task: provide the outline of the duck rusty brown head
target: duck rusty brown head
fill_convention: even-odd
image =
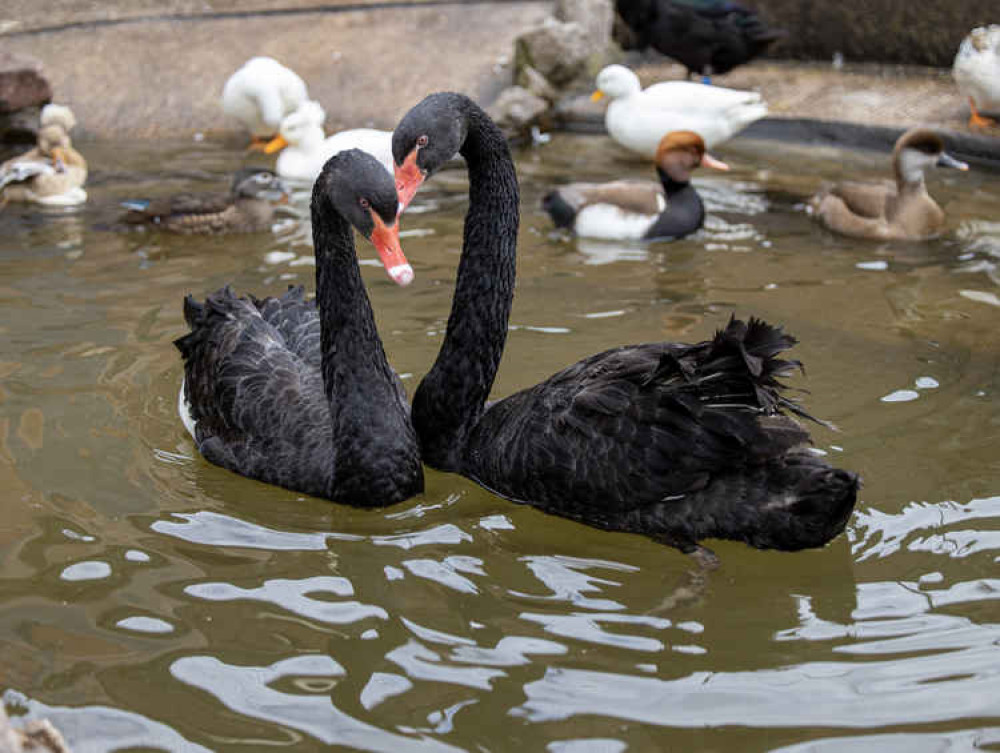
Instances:
[[[707,153],[702,136],[692,131],[673,131],[666,134],[659,143],[655,158],[655,165],[676,182],[688,182],[694,170],[701,166],[728,171],[730,166]]]

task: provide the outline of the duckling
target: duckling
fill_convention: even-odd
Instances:
[[[632,33],[632,46],[641,49],[651,46],[659,52],[678,61],[687,68],[688,75],[702,75],[704,83],[709,83],[712,74],[723,74],[763,53],[772,43],[786,35],[785,31],[770,28],[751,10],[729,0],[617,0],[616,9],[619,16]]]
[[[693,131],[701,136],[709,150],[731,138],[742,129],[767,114],[767,107],[758,93],[682,81],[661,82],[642,90],[638,76],[627,67],[615,64],[601,70],[596,79],[597,90],[591,97],[595,101],[607,96],[610,100],[605,116],[606,128],[613,139],[626,148],[645,157],[654,157],[663,134],[671,131],[686,130]]]
[[[1000,111],[1000,25],[994,24],[989,26],[974,28],[962,42],[953,64],[952,74],[961,92],[968,97],[970,108],[969,126],[973,128],[983,128],[997,124],[995,120],[982,116],[979,111]]]
[[[229,194],[180,194],[153,200],[132,200],[122,203],[128,211],[121,219],[122,227],[149,227],[169,232],[188,234],[209,234],[257,232],[269,229],[274,215],[275,207],[288,201],[289,193],[287,186],[270,170],[258,168],[243,168],[235,174]]]
[[[391,144],[392,132],[366,128],[344,130],[326,138],[322,127],[327,114],[316,101],[308,101],[282,121],[278,135],[265,146],[264,151],[269,154],[280,151],[276,164],[277,174],[291,180],[312,182],[318,176],[327,160],[335,154],[356,147],[370,154],[380,161],[389,173],[393,173],[393,162]]]
[[[82,155],[73,148],[67,129],[75,123],[71,110],[63,106],[48,105],[43,109],[42,126],[38,134],[36,147],[3,163],[0,167],[0,207],[9,201],[32,202],[50,206],[72,206],[85,202],[88,196],[82,187],[87,177],[87,164]]]
[[[943,140],[937,133],[926,128],[913,128],[904,133],[896,142],[892,155],[895,183],[842,182],[823,189],[810,199],[809,208],[821,224],[834,232],[852,237],[885,240],[917,240],[932,237],[943,229],[945,213],[928,193],[925,184],[925,171],[936,166],[968,170],[968,165],[954,158],[945,151]]]
[[[250,148],[262,148],[277,132],[283,118],[296,110],[308,97],[306,83],[294,72],[271,57],[257,56],[246,61],[225,83],[221,98],[221,106],[225,113],[239,120],[250,132],[253,138]]]
[[[572,183],[552,191],[543,198],[542,207],[549,213],[557,227],[572,228],[579,236],[611,240],[681,238],[699,229],[704,222],[705,210],[698,193],[690,183],[691,173],[700,166],[728,171],[729,166],[706,153],[703,139],[692,131],[674,131],[664,136],[659,143],[655,164],[662,186],[650,181],[623,180],[605,183]]]

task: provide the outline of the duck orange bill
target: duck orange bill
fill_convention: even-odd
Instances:
[[[596,102],[602,99],[606,95],[600,90],[596,90],[591,94],[590,99],[592,102]]]
[[[728,171],[730,168],[727,164],[713,157],[707,153],[704,153],[700,163],[702,166],[724,171]]]
[[[402,250],[399,235],[398,218],[388,227],[377,213],[370,211],[374,222],[374,229],[371,235],[371,241],[375,247],[380,259],[390,278],[400,286],[406,286],[414,279],[414,273]]]
[[[52,159],[57,172],[65,172],[66,168],[65,161],[65,152],[62,148],[57,146],[52,148],[51,151]]]
[[[264,145],[263,149],[264,153],[269,154],[279,151],[289,145],[287,141],[279,134]]]
[[[402,165],[394,165],[394,170],[397,193],[400,203],[400,213],[408,207],[426,176],[416,163],[418,150],[414,148],[407,156]]]

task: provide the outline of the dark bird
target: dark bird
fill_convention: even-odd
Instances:
[[[785,31],[769,28],[754,12],[730,0],[616,0],[617,14],[630,32],[620,42],[624,48],[643,50],[650,46],[662,54],[678,61],[687,68],[688,75],[702,75],[708,83],[712,75],[726,73],[763,53],[770,44],[786,35]]]
[[[584,237],[614,240],[681,238],[699,229],[704,222],[705,210],[700,197],[690,181],[692,172],[701,166],[727,171],[729,166],[707,154],[702,138],[692,131],[674,131],[664,136],[658,148],[655,163],[660,184],[649,181],[624,180],[602,183],[571,183],[553,190],[543,197],[542,206],[557,227],[565,227]]]
[[[799,364],[778,357],[796,341],[761,320],[733,320],[711,340],[691,345],[662,342],[617,347],[578,362],[537,385],[487,405],[505,342],[513,295],[519,211],[518,183],[508,147],[499,129],[479,107],[462,94],[431,94],[403,117],[392,136],[397,186],[404,206],[422,182],[457,151],[465,158],[469,174],[469,205],[452,309],[438,358],[416,391],[411,415],[426,465],[464,475],[503,497],[603,528],[645,534],[674,547],[714,559],[698,542],[711,537],[740,540],[756,547],[792,550],[823,545],[843,530],[855,503],[859,481],[856,474],[832,467],[808,448],[809,434],[790,414],[809,416],[785,395],[781,379]]]
[[[399,244],[397,216],[398,201],[392,177],[371,155],[353,149],[330,158],[313,187],[311,210],[316,263],[316,302],[306,302],[302,288],[292,289],[280,298],[239,298],[227,287],[209,296],[203,305],[187,296],[183,312],[192,332],[175,341],[185,363],[179,403],[180,414],[202,455],[211,462],[245,476],[298,491],[357,506],[383,506],[409,498],[423,490],[422,465],[403,387],[387,362],[356,257],[352,226],[375,245],[383,263],[396,283],[407,284],[413,277]]]
[[[270,228],[276,207],[288,202],[289,188],[270,170],[259,168],[245,168],[236,172],[229,193],[184,193],[152,200],[140,199],[126,201],[121,204],[129,211],[120,218],[120,229],[147,227],[174,233],[199,234],[243,233],[263,231]]]

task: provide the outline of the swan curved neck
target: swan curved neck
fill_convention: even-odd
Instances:
[[[443,470],[458,470],[468,433],[480,419],[495,378],[505,344],[512,302],[516,267],[516,247],[519,218],[519,193],[513,161],[502,133],[480,108],[468,101],[465,111],[467,134],[460,151],[466,161],[469,174],[469,207],[465,221],[462,253],[458,270],[453,303],[444,340],[434,365],[419,386],[413,403],[413,420],[425,463]]]
[[[399,453],[409,453],[414,440],[405,410],[395,390],[394,378],[377,331],[371,306],[361,275],[350,223],[314,194],[312,212],[313,231],[316,260],[316,296],[321,328],[321,370],[328,402],[336,451],[330,496],[337,501],[352,501],[372,489],[384,487],[395,465],[386,462],[396,454],[392,446],[382,447],[383,442],[397,442]],[[379,447],[361,439],[374,434],[379,437]],[[409,466],[401,462],[400,470]]]

